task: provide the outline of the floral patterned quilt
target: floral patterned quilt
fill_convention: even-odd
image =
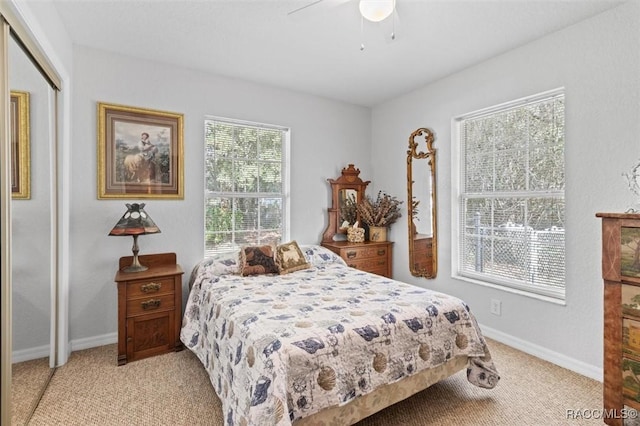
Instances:
[[[301,246],[312,267],[285,275],[263,275],[244,277],[237,274],[238,262],[236,254],[205,259],[193,270],[181,334],[182,342],[197,355],[209,374],[214,388],[222,402],[227,425],[288,425],[297,419],[311,415],[329,406],[345,404],[385,383],[394,382],[419,371],[440,365],[457,356],[469,356],[467,376],[471,384],[492,389],[500,379],[484,339],[467,305],[458,298],[350,268],[334,253],[320,246]]]

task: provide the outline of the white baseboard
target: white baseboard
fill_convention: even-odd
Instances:
[[[548,349],[488,327],[480,325],[480,327],[484,336],[544,360],[577,373],[601,382],[603,381],[603,368],[594,366]]]
[[[87,338],[72,340],[69,345],[70,351],[74,351],[86,349],[116,343],[118,337],[117,333],[104,334],[104,335]],[[22,350],[12,351],[12,363],[27,361],[51,356],[50,355],[50,345],[46,345]]]
[[[50,345],[44,345],[38,347],[30,348],[22,350],[18,350],[12,351],[12,357],[11,362],[15,363],[27,361],[48,357],[50,356]]]
[[[118,337],[117,331],[116,333],[110,333],[98,336],[89,337],[89,338],[76,339],[72,340],[70,346],[72,351],[87,349],[95,347],[102,346],[110,344],[117,343]]]

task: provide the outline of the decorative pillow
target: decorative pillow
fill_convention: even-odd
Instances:
[[[337,263],[341,264],[346,265],[346,263],[342,258],[332,251],[324,247],[317,245],[304,245],[300,247],[304,253],[307,260],[310,264],[312,266],[318,267],[326,264]]]
[[[295,240],[276,247],[276,263],[281,274],[285,274],[296,271],[309,268],[311,267],[306,258],[300,249],[296,241]]]
[[[270,274],[279,272],[278,268],[275,263],[274,258],[273,247],[270,245],[265,245],[261,246],[252,246],[242,247],[240,254],[240,274],[243,276],[251,275]]]

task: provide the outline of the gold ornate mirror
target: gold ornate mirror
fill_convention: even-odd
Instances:
[[[332,207],[328,209],[328,215],[329,219],[327,227],[323,234],[322,242],[334,241],[340,239],[346,240],[346,229],[340,226],[346,220],[352,223],[354,221],[347,217],[340,211],[340,207],[345,204],[345,200],[353,198],[357,202],[361,201],[365,194],[366,187],[371,181],[362,181],[359,177],[360,170],[355,168],[353,164],[349,164],[347,168],[343,168],[341,175],[338,179],[326,179],[331,184],[332,192]]]
[[[415,276],[429,278],[435,278],[437,273],[437,232],[436,209],[436,153],[433,147],[434,137],[432,131],[426,128],[419,128],[409,136],[409,148],[407,152],[407,181],[408,199],[411,203],[408,207],[408,240],[410,272]],[[423,137],[426,143],[426,152],[418,151],[418,141]]]

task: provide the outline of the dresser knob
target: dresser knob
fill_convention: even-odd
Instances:
[[[356,251],[350,251],[346,253],[347,257],[347,258],[351,259],[356,257],[357,253]]]
[[[152,282],[147,284],[141,285],[141,291],[144,293],[156,292],[160,290],[162,285],[163,284],[159,283]]]
[[[160,307],[161,301],[160,299],[152,299],[147,301],[141,302],[141,307],[142,305],[143,310],[154,309]]]

